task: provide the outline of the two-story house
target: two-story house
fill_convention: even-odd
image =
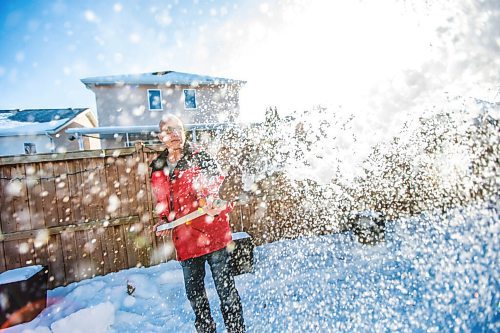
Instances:
[[[150,142],[156,140],[155,131],[159,122],[166,113],[175,114],[183,120],[188,130],[192,131],[193,139],[196,140],[196,130],[210,129],[234,123],[239,116],[239,92],[245,81],[170,71],[148,73],[85,78],[81,80],[87,87],[95,93],[97,113],[100,127],[90,131],[82,131],[72,130],[67,132],[74,134],[79,138],[83,134],[100,134],[102,148],[111,148],[131,145],[134,141],[141,140]]]

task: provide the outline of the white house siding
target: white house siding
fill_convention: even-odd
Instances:
[[[65,131],[70,128],[80,128],[84,127],[77,124],[71,124],[70,126],[66,127],[55,135],[50,135],[53,139],[56,148],[56,152],[63,152],[76,151],[80,150],[78,140],[74,139],[75,140],[70,140],[71,135],[66,134]],[[100,149],[99,139],[91,139],[88,137],[84,137],[83,141],[84,143],[84,147],[86,150],[93,149]]]
[[[164,113],[172,113],[177,115],[187,123],[207,123],[235,121],[239,115],[239,87],[227,85],[213,86],[201,86],[194,88],[187,86],[174,86],[170,87],[149,85],[133,86],[128,85],[122,86],[112,86],[103,85],[91,87],[96,95],[96,102],[99,121],[99,126],[115,126],[148,125],[157,124]],[[163,110],[149,111],[147,89],[160,89],[162,94]],[[185,110],[183,89],[196,89],[197,110]]]
[[[24,143],[34,143],[36,146],[36,153],[50,153],[52,145],[50,140],[47,136],[43,135],[35,135],[33,136],[16,136],[0,137],[0,155],[3,156],[18,155],[25,154]]]

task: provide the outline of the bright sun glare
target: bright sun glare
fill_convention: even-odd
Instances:
[[[240,53],[233,65],[249,83],[242,93],[242,106],[249,109],[242,112],[243,117],[256,115],[254,110],[264,110],[267,106],[276,105],[282,112],[301,111],[315,105],[335,106],[345,104],[358,108],[366,107],[372,98],[374,89],[379,91],[381,86],[388,85],[390,89],[400,89],[409,84],[400,74],[405,71],[420,71],[422,64],[438,56],[434,44],[436,40],[436,29],[439,23],[444,21],[447,14],[437,6],[412,4],[402,1],[387,0],[374,2],[342,1],[313,1],[306,4],[291,3],[275,13],[269,8],[268,13],[277,23],[266,28],[259,22],[252,22],[250,26],[250,39],[239,42]]]

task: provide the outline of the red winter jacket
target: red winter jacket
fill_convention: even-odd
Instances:
[[[218,190],[224,178],[220,173],[214,160],[204,152],[195,152],[190,145],[186,144],[182,157],[173,170],[168,170],[167,160],[168,154],[167,150],[161,153],[150,165],[152,169],[151,180],[152,191],[156,199],[156,211],[162,220],[172,221],[190,213],[198,208],[198,199],[213,195],[218,196]],[[188,223],[173,228],[172,238],[177,252],[177,260],[182,261],[201,256],[218,250],[225,247],[232,239],[228,215],[233,207],[228,207],[211,221],[205,215],[195,219]]]

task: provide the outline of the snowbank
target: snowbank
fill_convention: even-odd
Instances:
[[[51,324],[50,328],[53,333],[65,333],[72,332],[76,333],[80,332],[82,333],[86,332],[101,333],[109,332],[111,326],[114,322],[115,312],[113,305],[109,302],[105,302],[83,309],[71,314],[70,315]]]
[[[391,222],[386,225],[386,242],[375,246],[359,245],[351,233],[347,233],[282,241],[257,247],[255,253],[255,273],[236,277],[237,286],[242,299],[248,332],[428,332],[498,332],[500,325],[498,314],[500,276],[497,266],[500,247],[498,240],[499,226],[499,211],[496,203],[452,210],[444,214],[425,214],[418,217]],[[31,322],[8,329],[5,333],[20,332],[56,333],[61,332],[194,332],[192,311],[186,298],[180,265],[173,261],[148,268],[135,268],[76,283],[49,291],[53,303]],[[223,322],[213,281],[206,279],[207,291],[219,332],[223,332]],[[133,284],[136,290],[128,296],[126,284]]]

